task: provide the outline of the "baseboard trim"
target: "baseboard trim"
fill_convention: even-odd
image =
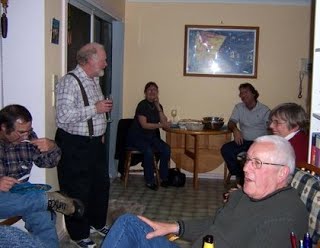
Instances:
[[[215,179],[219,179],[223,180],[224,178],[224,177],[221,173],[207,172],[205,173],[200,173],[198,174],[198,178]],[[181,172],[185,173],[187,178],[193,178],[193,173],[190,172],[185,170],[181,169]],[[143,172],[130,172],[130,174],[135,175],[143,175]],[[234,179],[234,176],[232,176],[231,179]]]

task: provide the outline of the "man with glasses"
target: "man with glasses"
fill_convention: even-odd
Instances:
[[[32,117],[29,111],[24,107],[20,105],[9,105],[0,110],[0,219],[9,218],[15,216],[21,216],[25,223],[25,227],[35,239],[42,243],[41,247],[57,248],[59,243],[55,225],[55,215],[52,210],[59,212],[66,215],[81,216],[84,210],[80,201],[66,197],[57,192],[47,192],[37,189],[30,190],[32,185],[28,181],[33,164],[41,168],[51,168],[57,165],[61,156],[61,152],[55,142],[46,138],[38,138],[32,128]],[[11,243],[4,244],[4,239],[0,239],[0,247],[11,247]]]
[[[235,105],[228,123],[228,128],[233,134],[234,140],[223,145],[221,149],[221,154],[226,164],[231,175],[235,175],[238,183],[243,184],[243,171],[237,158],[238,154],[245,152],[248,150],[254,139],[267,134],[267,122],[269,117],[270,109],[265,105],[258,101],[259,93],[250,83],[244,83],[239,86],[239,96],[242,102]]]
[[[273,133],[274,134],[283,137],[288,140],[293,147],[295,152],[296,158],[296,163],[307,163],[308,157],[308,145],[309,141],[307,132],[306,131],[308,123],[307,115],[303,107],[295,103],[285,103],[277,105],[271,112],[269,119],[269,126]]]
[[[122,216],[115,222],[103,243],[101,248],[123,248],[132,247],[149,248],[153,247],[170,248],[178,248],[178,244],[168,241],[165,235],[174,233],[182,238],[193,242],[192,248],[201,248],[204,235],[213,235],[216,247],[245,248],[277,248],[290,247],[290,233],[294,232],[300,239],[308,229],[308,214],[306,208],[295,189],[290,186],[295,167],[295,157],[293,149],[289,142],[280,136],[270,135],[257,138],[248,150],[244,170],[244,183],[243,190],[238,190],[230,193],[228,202],[216,212],[215,216],[203,219],[193,220],[179,220],[173,223],[156,222],[144,217],[127,214]]]

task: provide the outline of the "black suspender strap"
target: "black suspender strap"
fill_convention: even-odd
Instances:
[[[83,98],[84,104],[85,106],[89,106],[88,98],[84,88],[79,78],[73,73],[68,73],[68,75],[70,75],[74,77],[77,81],[81,90],[81,93]],[[88,122],[89,135],[90,137],[93,136],[93,121],[91,117],[87,122]]]

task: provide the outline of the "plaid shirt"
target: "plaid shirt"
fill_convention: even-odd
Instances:
[[[52,150],[47,152],[41,153],[38,148],[30,143],[24,142],[17,144],[8,143],[0,139],[0,177],[7,176],[12,177],[18,179],[25,175],[30,173],[33,164],[41,168],[51,168],[57,166],[61,156],[61,152],[59,147],[57,146]],[[38,138],[33,131],[29,136],[30,140]],[[28,179],[22,180],[27,181]]]
[[[104,99],[99,83],[98,78],[93,79],[88,77],[82,68],[78,65],[72,72],[77,76],[82,83],[88,98],[89,106],[85,106],[79,85],[76,79],[70,75],[66,75],[61,78],[56,88],[56,123],[58,127],[71,134],[85,136],[89,136],[87,120],[91,118],[93,119],[94,136],[100,136],[104,134],[107,126],[105,114],[97,114],[95,104],[98,101]]]

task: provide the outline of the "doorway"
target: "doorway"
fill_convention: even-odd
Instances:
[[[68,4],[68,20],[67,53],[67,70],[69,71],[74,69],[77,65],[76,56],[77,51],[84,45],[90,42],[96,42],[101,44],[104,46],[107,53],[107,63],[108,65],[105,69],[104,77],[99,78],[101,88],[104,95],[112,94],[112,39],[113,41],[112,33],[112,17],[105,14],[96,13],[93,7],[91,9],[89,4],[81,4],[82,1],[70,1]],[[108,124],[105,140],[107,161],[113,162],[113,155],[110,151],[111,146],[115,141],[112,139],[111,134],[114,125]],[[112,165],[111,171],[115,171],[114,170]],[[110,170],[110,164],[108,169]]]

